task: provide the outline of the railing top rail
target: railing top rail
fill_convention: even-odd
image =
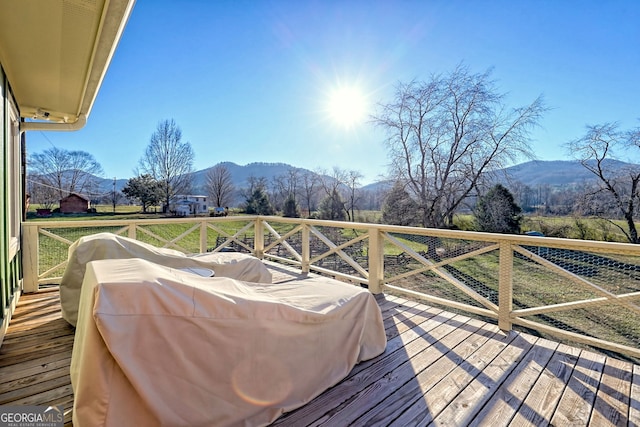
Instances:
[[[496,243],[497,242],[507,242],[512,244],[587,251],[594,252],[603,252],[615,254],[625,254],[640,255],[640,245],[612,242],[518,235],[503,234],[441,229],[352,222],[322,220],[318,219],[284,218],[285,217],[248,215],[246,216],[214,217],[193,217],[141,219],[71,221],[67,220],[53,221],[29,221],[23,222],[24,227],[51,228],[109,226],[121,226],[133,224],[145,225],[152,224],[165,224],[179,222],[186,223],[209,222],[226,222],[262,220],[273,223],[304,224],[315,226],[320,226],[367,230],[377,230],[381,232],[402,233],[425,236]]]
[[[98,219],[90,220],[67,220],[45,221],[26,221],[21,224],[26,227],[66,228],[71,227],[96,226],[120,226],[134,224],[144,224],[142,225],[155,224],[184,223],[213,222],[224,222],[247,221],[252,221],[259,217],[255,216],[250,216],[207,217],[187,217],[165,218],[135,219],[109,220],[102,220]]]
[[[467,231],[390,225],[380,224],[334,221],[311,219],[287,218],[263,216],[258,218],[271,222],[278,222],[327,226],[343,228],[374,229],[385,232],[403,233],[433,237],[448,238],[488,242],[509,242],[515,244],[547,247],[551,248],[570,249],[599,252],[640,255],[640,245],[626,243],[610,242],[534,236]]]

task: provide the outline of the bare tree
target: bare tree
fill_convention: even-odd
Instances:
[[[325,194],[320,203],[320,215],[322,219],[344,220],[348,213],[343,197],[343,192],[348,175],[347,171],[343,170],[335,165],[330,173],[320,168],[316,171],[322,191]]]
[[[361,187],[360,180],[363,176],[361,172],[355,170],[347,171],[345,178],[346,193],[346,204],[345,208],[350,221],[355,222],[355,211],[358,207],[358,203],[361,197],[360,188]]]
[[[383,180],[365,191],[362,187],[360,191],[361,197],[360,208],[362,209],[376,211],[381,210],[387,197],[387,195],[394,183],[387,180]]]
[[[109,203],[113,206],[112,207],[114,214],[116,211],[116,206],[126,199],[126,197],[122,192],[118,191],[113,191],[111,192],[110,192],[100,200],[100,203]]]
[[[252,193],[259,188],[266,192],[267,184],[267,178],[263,176],[259,177],[256,177],[252,175],[247,178],[247,182],[248,186],[247,188],[243,188],[240,192],[243,197],[247,198],[251,197]]]
[[[551,211],[551,205],[552,193],[553,191],[551,186],[547,183],[537,185],[535,192],[536,204],[538,213],[543,214],[547,213]]]
[[[182,132],[173,119],[159,122],[155,131],[152,135],[144,154],[139,163],[143,172],[150,175],[161,184],[162,198],[164,202],[163,211],[167,210],[171,200],[175,195],[189,192],[191,185],[191,174],[193,170],[194,152],[189,142],[182,142]]]
[[[215,204],[216,207],[224,207],[229,206],[232,200],[235,189],[232,180],[231,174],[226,166],[222,164],[218,164],[207,171],[205,179],[205,188],[210,198]]]
[[[281,189],[281,183],[279,182],[282,176],[273,176],[268,190],[268,196],[271,203],[275,211],[281,211],[283,207],[285,201],[286,195]]]
[[[317,174],[309,171],[302,174],[301,179],[300,195],[303,202],[303,207],[306,208],[307,213],[307,217],[309,217],[316,207],[318,189],[319,185],[319,180]]]
[[[297,204],[298,189],[300,178],[300,171],[296,168],[290,166],[284,174],[274,177],[272,183],[272,190],[271,201],[276,208],[283,211],[286,203],[290,204],[292,199]]]
[[[615,222],[610,222],[623,232],[630,243],[640,243],[637,229],[634,220],[636,216],[640,199],[640,165],[628,163],[621,166],[617,161],[623,153],[632,154],[637,154],[640,147],[640,127],[626,131],[620,131],[618,123],[606,123],[602,125],[587,126],[587,131],[584,136],[567,144],[572,155],[590,172],[598,178],[599,185],[591,191],[586,194],[587,200],[599,206],[600,217],[604,217],[607,211],[605,203],[610,203],[625,220],[626,224],[626,229]]]
[[[348,177],[348,172],[336,166],[334,166],[330,172],[323,169],[317,169],[316,173],[318,177],[320,186],[326,197],[336,193],[342,195],[342,188]]]
[[[390,172],[393,177],[407,183],[407,189],[418,204],[422,226],[443,227],[452,225],[454,214],[468,196],[473,195],[481,177],[489,170],[502,167],[521,156],[532,156],[529,141],[529,132],[537,123],[545,109],[540,97],[527,106],[510,110],[503,103],[504,96],[498,93],[492,80],[490,71],[480,74],[472,74],[465,66],[459,66],[452,72],[442,76],[432,76],[428,82],[413,81],[407,84],[401,83],[397,86],[394,101],[380,105],[380,112],[373,118],[373,122],[387,131],[388,138],[386,142],[390,156]]]
[[[38,175],[28,177],[28,182],[30,199],[30,203],[35,204],[39,204],[43,208],[48,209],[52,209],[55,204],[60,200],[59,194],[57,189],[47,184],[46,179]]]
[[[89,191],[96,187],[96,180],[104,174],[101,166],[92,155],[86,152],[77,150],[71,151],[54,147],[39,153],[35,153],[30,156],[28,162],[30,179],[38,183],[41,188],[48,188],[45,193],[52,189],[57,192],[58,200],[71,193],[77,193],[81,194]]]

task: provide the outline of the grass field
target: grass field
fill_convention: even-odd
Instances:
[[[525,216],[522,225],[522,232],[533,231],[541,231],[545,236],[553,237],[616,242],[628,242],[627,238],[619,227],[626,230],[626,224],[621,220],[607,220],[599,218],[587,218],[567,216],[563,217],[553,216],[544,217],[540,216]],[[171,216],[161,213],[161,207],[153,206],[149,208],[147,213],[142,213],[140,206],[124,205],[117,205],[114,212],[113,205],[93,205],[97,213],[77,214],[54,214],[50,217],[36,217],[36,209],[41,206],[32,205],[27,215],[27,219],[39,221],[54,220],[119,219],[142,219],[165,218]],[[362,210],[356,211],[355,218],[356,222],[367,223],[380,223],[382,218],[382,211]],[[469,214],[457,214],[454,221],[457,228],[462,230],[473,231],[473,216]]]
[[[38,217],[35,210],[41,207],[37,205],[31,205],[27,215],[28,220],[44,221],[51,220],[77,220],[100,219],[110,220],[111,219],[147,219],[168,217],[168,215],[161,213],[161,207],[154,206],[147,209],[147,213],[142,213],[141,206],[125,205],[117,205],[114,212],[113,205],[93,205],[92,207],[96,209],[96,213],[64,214],[54,213],[48,217]]]
[[[618,226],[626,230],[626,223],[621,220],[613,220],[611,221],[600,218],[591,217],[551,216],[525,216],[522,225],[522,233],[530,231],[540,231],[547,237],[570,238],[574,239],[619,242],[628,242],[627,238]],[[459,229],[473,231],[473,215],[457,215],[454,222]],[[640,228],[640,223],[635,224]]]

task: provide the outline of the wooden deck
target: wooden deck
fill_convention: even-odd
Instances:
[[[378,298],[384,319],[388,341],[387,350],[380,357],[358,364],[347,378],[303,407],[284,415],[273,424],[279,426],[424,426],[429,425],[462,426],[488,425],[493,426],[577,426],[640,425],[640,366],[592,352],[571,347],[522,333],[503,333],[494,325],[444,311],[408,300],[387,295]],[[64,405],[66,423],[70,425],[73,400],[69,372],[74,330],[60,317],[59,294],[56,288],[22,296],[0,351],[0,405]],[[297,278],[296,274],[286,268],[270,265],[276,283]]]

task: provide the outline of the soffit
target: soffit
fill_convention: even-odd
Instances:
[[[22,117],[44,119],[43,113],[48,113],[48,120],[69,123],[75,123],[81,115],[88,116],[112,56],[133,6],[135,0],[0,0],[0,62],[4,68]]]

